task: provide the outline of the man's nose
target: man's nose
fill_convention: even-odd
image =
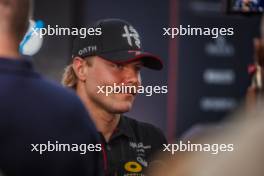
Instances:
[[[134,69],[134,68],[129,67],[127,68],[126,68],[124,72],[125,72],[124,75],[124,83],[126,84],[133,85],[137,85],[137,87],[140,83],[140,77],[139,72]]]

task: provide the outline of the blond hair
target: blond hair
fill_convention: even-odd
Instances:
[[[78,78],[75,72],[73,67],[73,63],[71,63],[71,64],[67,66],[64,70],[63,77],[62,75],[62,80],[61,82],[63,86],[76,90],[78,81]],[[87,57],[86,59],[85,57],[85,61],[87,66],[91,66],[92,64],[92,59],[91,57]]]
[[[70,88],[75,90],[77,85],[78,79],[76,74],[73,68],[73,64],[69,64],[71,65],[68,65],[65,69],[63,74],[61,83],[66,87]]]

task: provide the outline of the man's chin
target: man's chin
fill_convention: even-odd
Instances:
[[[132,103],[129,103],[125,105],[121,105],[114,108],[114,113],[119,114],[125,113],[130,111],[132,108]]]

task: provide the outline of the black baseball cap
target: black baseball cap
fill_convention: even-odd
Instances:
[[[101,20],[91,27],[95,29],[100,27],[101,31],[101,35],[87,35],[87,37],[83,38],[79,36],[74,39],[72,54],[72,58],[79,56],[79,57],[84,58],[90,56],[97,56],[115,63],[124,63],[133,61],[137,60],[141,60],[144,66],[156,70],[160,70],[163,68],[163,64],[159,57],[153,55],[149,53],[143,51],[141,44],[140,37],[138,33],[132,25],[125,21],[120,19],[104,19],[106,20]]]

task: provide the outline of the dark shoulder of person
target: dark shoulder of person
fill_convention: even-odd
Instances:
[[[63,121],[68,124],[64,127],[71,127],[71,130],[75,130],[80,133],[81,133],[80,129],[85,129],[90,131],[90,133],[88,134],[87,132],[82,134],[84,136],[89,136],[89,134],[90,134],[92,138],[97,137],[97,132],[90,118],[86,109],[79,98],[74,91],[63,87],[60,85],[54,82],[43,79],[43,81],[47,87],[43,89],[50,97],[45,101],[42,102],[48,106],[45,106],[50,108],[51,115],[56,116],[56,120],[58,121],[58,124]],[[78,126],[83,128],[79,129],[78,130]],[[51,100],[53,101],[49,101],[49,98],[53,99]]]
[[[0,90],[0,142],[0,165],[3,173],[9,175],[37,175],[41,176],[48,175],[97,175],[99,165],[97,163],[99,153],[87,151],[85,155],[80,154],[81,151],[47,151],[47,148],[41,155],[39,151],[32,150],[32,145],[46,145],[50,144],[54,145],[65,144],[71,147],[74,144],[87,144],[97,144],[98,138],[95,128],[85,108],[73,91],[67,90],[55,82],[49,81],[30,70],[24,69],[10,70],[1,74],[0,79],[2,83]]]

